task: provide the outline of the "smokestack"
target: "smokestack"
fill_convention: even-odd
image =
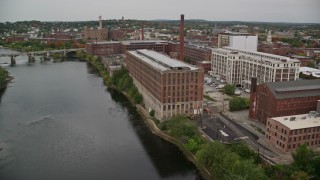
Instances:
[[[251,80],[250,95],[250,101],[249,114],[249,118],[250,118],[254,119],[256,116],[256,98],[257,82],[257,77],[252,77]]]
[[[144,23],[142,23],[141,26],[142,26],[141,33],[141,40],[144,40]]]
[[[102,16],[99,16],[99,29],[102,29]]]
[[[180,30],[180,60],[183,61],[184,61],[184,14],[181,14]]]

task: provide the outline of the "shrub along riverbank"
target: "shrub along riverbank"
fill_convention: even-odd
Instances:
[[[184,146],[182,147],[191,152],[195,156],[198,163],[209,171],[211,175],[218,179],[255,179],[259,180],[268,179],[264,172],[261,164],[259,164],[259,155],[250,149],[249,149],[247,145],[242,143],[238,144],[225,145],[217,141],[213,142],[210,142],[202,137],[199,132],[195,122],[190,120],[184,116],[176,116],[167,121],[157,123],[159,128],[166,133],[178,140]]]
[[[101,61],[101,58],[96,56],[88,55],[82,51],[77,51],[77,56],[78,58],[86,60],[98,69],[99,73],[99,74],[103,79],[104,84],[108,86],[116,89],[120,91],[125,92],[128,97],[134,102],[132,103],[139,104],[143,102],[143,100],[142,96],[139,92],[137,88],[133,83],[133,80],[129,75],[128,71],[123,67],[118,71],[114,72],[112,76],[110,77],[108,72]]]
[[[0,68],[0,90],[4,89],[4,87],[5,89],[10,80],[11,79],[8,72],[4,69],[1,67]]]

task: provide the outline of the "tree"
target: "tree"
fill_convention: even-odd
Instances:
[[[186,56],[185,58],[184,56],[184,60],[185,62],[190,64],[191,62],[191,58]]]
[[[153,117],[154,117],[155,113],[155,110],[153,108],[149,113],[150,116]]]
[[[236,87],[235,86],[235,85],[228,84],[224,86],[224,93],[228,95],[234,95]]]
[[[316,68],[316,63],[313,61],[311,61],[307,63],[307,67],[314,68]]]
[[[303,144],[299,146],[298,147],[295,152],[292,153],[293,161],[294,159],[293,165],[299,169],[300,170],[307,172],[311,172],[313,169],[312,164],[310,163],[312,159],[313,158],[315,153],[314,154],[313,150],[309,149],[306,143]]]
[[[229,102],[229,105],[230,111],[234,111],[241,110],[249,108],[249,99],[247,98],[237,97],[232,98]]]

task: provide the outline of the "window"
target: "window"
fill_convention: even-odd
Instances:
[[[288,149],[291,149],[291,145],[288,145]]]

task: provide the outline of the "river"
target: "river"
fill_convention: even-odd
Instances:
[[[27,63],[27,56],[17,57],[17,64],[13,67],[3,62],[11,63],[9,58],[0,58],[0,63],[14,76],[14,80],[5,91],[0,94],[0,150],[0,180],[54,180],[59,179],[74,180],[88,179],[97,180],[101,179],[116,180],[128,179],[132,180],[137,179],[155,180],[160,179],[201,179],[194,165],[186,159],[181,151],[176,147],[151,133],[143,120],[124,96],[120,93],[106,88],[94,68],[85,62],[73,61],[68,61],[60,63],[44,62]],[[0,49],[0,54],[9,52],[12,50]]]

